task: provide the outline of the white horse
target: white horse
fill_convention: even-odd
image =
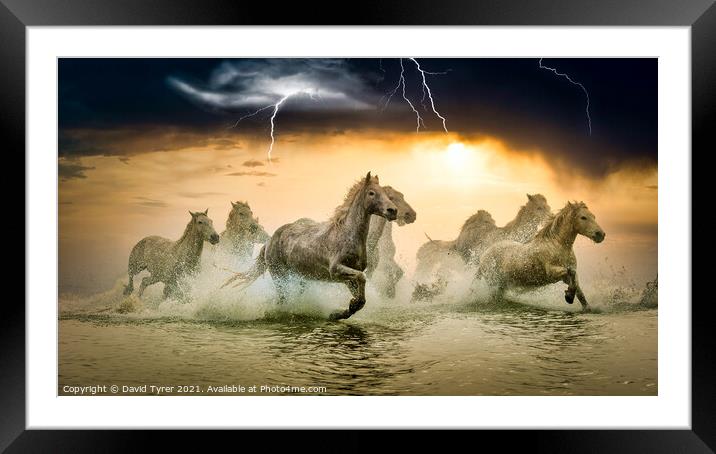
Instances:
[[[391,298],[395,297],[395,290],[397,283],[404,275],[404,271],[395,260],[396,248],[392,238],[392,223],[385,218],[375,214],[371,218],[367,240],[367,262],[366,275],[372,279],[374,273],[379,275],[378,291],[382,294]],[[400,226],[415,222],[417,215],[414,209],[406,202],[402,193],[389,186],[384,186],[383,188],[388,197],[394,204],[398,211],[395,222]]]
[[[498,227],[490,213],[484,210],[479,210],[465,221],[457,238],[451,241],[435,240],[428,237],[428,241],[417,250],[417,265],[415,275],[416,283],[413,300],[428,299],[441,293],[454,276],[466,270],[466,265],[474,269],[479,263],[480,257],[489,246],[503,240],[510,240],[524,243],[533,237],[540,227],[551,215],[551,208],[542,194],[527,194],[528,202],[519,209],[514,219],[502,227]]]
[[[134,246],[129,256],[128,271],[129,281],[124,291],[125,296],[131,294],[133,290],[133,279],[135,275],[146,269],[151,275],[143,278],[138,293],[140,297],[147,286],[160,282],[164,282],[164,297],[178,293],[178,281],[185,276],[194,274],[198,271],[204,240],[214,244],[219,243],[219,236],[213,227],[213,221],[207,216],[208,209],[204,212],[190,212],[191,218],[180,240],[174,241],[158,236],[145,237]]]
[[[533,239],[525,243],[514,241],[501,241],[492,245],[484,252],[476,275],[485,279],[496,291],[496,296],[501,299],[506,289],[514,288],[524,290],[533,289],[561,281],[569,285],[565,292],[565,299],[568,304],[572,304],[576,293],[584,311],[589,310],[589,306],[578,281],[576,270],[577,262],[573,249],[573,245],[577,235],[583,235],[598,243],[604,241],[605,233],[595,220],[594,216],[583,202],[569,203],[539,231]]]
[[[346,283],[353,296],[348,309],[331,314],[330,319],[335,320],[348,318],[365,305],[365,290],[367,257],[366,244],[371,215],[376,214],[392,221],[396,219],[398,210],[380,185],[377,176],[371,177],[370,171],[365,178],[356,182],[348,192],[342,205],[337,208],[331,220],[321,223],[305,218],[279,227],[261,250],[252,268],[244,273],[237,273],[225,283],[222,287],[236,280],[238,286],[248,286],[268,270],[276,287],[280,303],[285,302],[287,292],[285,286],[288,277],[293,276],[313,280]]]

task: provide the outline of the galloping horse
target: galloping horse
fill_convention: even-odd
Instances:
[[[385,218],[374,214],[371,218],[367,240],[367,263],[366,274],[370,279],[375,272],[385,276],[378,289],[380,293],[391,298],[395,297],[395,290],[397,283],[405,273],[395,260],[396,248],[392,238],[392,224]],[[398,209],[396,223],[401,226],[415,222],[417,216],[415,210],[406,202],[402,193],[389,186],[384,186],[383,188],[388,197]]]
[[[467,219],[463,225],[457,239],[450,241],[430,240],[419,248],[417,255],[416,277],[419,282],[429,280],[436,275],[439,280],[445,280],[452,271],[464,268],[465,263],[477,265],[481,256],[490,245],[502,240],[525,242],[532,238],[539,228],[551,215],[551,210],[545,197],[540,194],[527,194],[528,202],[520,208],[514,219],[502,227],[498,227],[489,212],[481,210]]]
[[[207,216],[208,209],[204,212],[190,212],[191,218],[181,238],[176,241],[157,236],[145,237],[134,246],[129,256],[128,269],[129,281],[123,293],[128,296],[133,290],[133,279],[135,275],[146,269],[151,275],[143,278],[137,295],[142,295],[147,286],[160,282],[164,282],[164,298],[178,292],[177,284],[182,277],[197,273],[204,241],[208,241],[212,244],[219,243],[219,236],[213,227],[213,221]]]
[[[508,240],[524,243],[531,239],[542,225],[551,215],[551,209],[545,197],[541,194],[527,194],[528,202],[518,210],[516,217],[504,226],[490,229],[482,227],[485,223],[478,217],[473,227],[472,217],[466,221],[455,243],[455,248],[466,262],[470,261],[475,264],[479,263],[479,258],[489,246],[499,241]]]
[[[321,223],[305,218],[279,227],[261,250],[252,268],[244,273],[237,273],[221,287],[238,280],[237,286],[248,286],[268,270],[276,287],[280,304],[286,301],[286,279],[292,275],[314,280],[345,283],[353,296],[348,309],[331,313],[330,320],[346,319],[365,306],[365,290],[367,257],[366,244],[371,215],[379,215],[391,221],[396,219],[398,210],[379,183],[378,176],[371,177],[370,171],[365,178],[355,183],[348,192],[342,205],[336,208],[334,215],[329,221]]]
[[[573,249],[573,245],[577,235],[583,235],[598,243],[604,241],[605,233],[595,220],[594,216],[583,202],[569,203],[543,227],[532,240],[525,243],[514,241],[503,241],[493,244],[484,253],[477,271],[477,277],[483,277],[496,291],[496,296],[501,299],[506,289],[515,288],[526,290],[533,289],[561,281],[569,285],[565,292],[565,299],[568,304],[572,304],[576,293],[584,311],[589,310],[589,306],[578,281],[576,270],[577,262]]]
[[[269,238],[269,236],[260,224],[258,218],[254,217],[252,211],[247,202],[231,202],[232,208],[226,222],[226,228],[220,235],[220,240],[219,247],[227,251],[238,258],[242,260],[250,258],[253,250],[253,245],[257,243],[265,243]]]

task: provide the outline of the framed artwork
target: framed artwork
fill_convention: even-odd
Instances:
[[[591,450],[709,452],[714,447],[710,307],[693,299],[691,261],[693,152],[708,135],[713,98],[715,8],[709,1],[680,5],[628,2],[614,8],[562,1],[557,17],[548,2],[448,2],[435,9],[430,5],[369,4],[348,16],[331,12],[316,16],[299,8],[229,2],[92,3],[2,1],[3,99],[8,149],[26,150],[26,305],[7,306],[1,403],[6,412],[1,447],[17,452],[48,450],[60,443],[74,451],[92,451],[98,443],[119,449],[140,435],[99,429],[477,429],[499,441],[501,429],[518,430],[525,447],[539,441],[552,452]],[[360,432],[333,433],[357,441]]]

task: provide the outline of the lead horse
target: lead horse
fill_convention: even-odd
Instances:
[[[179,280],[198,271],[204,240],[214,244],[219,243],[219,236],[213,227],[213,221],[207,216],[208,210],[201,212],[190,212],[191,218],[180,240],[174,241],[158,236],[145,237],[134,246],[129,256],[128,267],[129,281],[123,293],[127,296],[133,292],[133,277],[146,269],[151,274],[142,279],[138,295],[142,295],[147,286],[160,282],[164,282],[164,298],[177,293]]]
[[[573,249],[573,245],[577,235],[582,235],[589,238],[596,243],[601,243],[605,237],[604,231],[597,223],[594,216],[583,202],[569,203],[545,225],[530,242],[522,243],[515,241],[502,241],[494,244],[485,251],[477,271],[477,277],[482,277],[496,290],[495,297],[502,298],[506,289],[513,288],[528,290],[563,281],[569,286],[565,291],[565,299],[568,304],[572,304],[576,294],[584,311],[589,311],[589,305],[579,284],[576,271],[577,263]]]
[[[288,277],[293,275],[303,278],[321,281],[346,283],[353,297],[347,309],[336,311],[329,316],[331,320],[347,319],[365,305],[365,290],[367,257],[366,244],[371,216],[378,215],[391,221],[397,218],[397,209],[379,183],[378,177],[368,172],[365,178],[355,183],[348,192],[342,205],[336,208],[334,215],[329,221],[321,223],[305,218],[279,227],[261,250],[252,268],[244,273],[237,273],[225,282],[223,287],[237,280],[235,286],[246,287],[259,278],[268,270],[276,287],[280,304],[286,301],[286,282]]]

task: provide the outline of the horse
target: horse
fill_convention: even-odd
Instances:
[[[421,246],[417,253],[417,260],[416,277],[420,280],[429,279],[432,272],[437,267],[437,278],[447,279],[450,273],[457,270],[463,269],[465,264],[477,267],[480,257],[489,246],[501,240],[509,240],[521,242],[526,242],[534,236],[538,229],[551,215],[551,209],[544,195],[540,194],[527,194],[528,202],[520,208],[514,219],[502,227],[498,227],[490,213],[484,210],[480,210],[465,221],[457,238],[452,241],[445,241],[433,240],[428,236],[429,241]]]
[[[226,222],[226,228],[220,235],[219,247],[241,260],[245,260],[251,257],[253,250],[253,245],[257,243],[264,244],[269,238],[269,236],[260,224],[258,218],[254,217],[251,209],[247,202],[238,202],[231,202],[232,208]]]
[[[528,202],[520,208],[514,219],[501,227],[488,228],[490,221],[494,222],[488,212],[489,220],[485,221],[478,215],[476,220],[469,218],[463,226],[455,244],[455,249],[466,262],[472,262],[476,265],[483,252],[491,245],[499,241],[506,240],[517,241],[523,243],[531,239],[542,225],[551,215],[551,209],[544,195],[540,194],[527,194]]]
[[[285,284],[289,276],[321,281],[345,283],[353,296],[347,309],[334,312],[329,316],[331,320],[347,319],[365,305],[365,290],[367,258],[366,244],[371,216],[375,214],[392,221],[397,218],[398,210],[379,183],[379,179],[368,172],[365,178],[358,181],[350,188],[342,204],[337,207],[331,220],[321,223],[305,218],[279,227],[262,248],[254,264],[247,272],[237,273],[226,281],[222,288],[234,281],[238,281],[235,286],[246,287],[263,275],[268,269],[277,291],[279,304],[285,303],[287,291]]]
[[[392,225],[386,218],[373,214],[370,221],[367,242],[367,263],[366,274],[369,278],[373,277],[374,272],[378,271],[384,278],[378,289],[381,294],[393,298],[395,294],[395,289],[398,282],[405,273],[395,260],[396,249],[392,237]],[[402,193],[389,186],[384,186],[383,188],[388,197],[398,209],[396,223],[401,226],[415,222],[417,216],[415,210],[406,202]]]
[[[495,296],[500,299],[508,288],[528,290],[563,281],[568,286],[565,292],[565,301],[572,305],[576,293],[584,312],[590,309],[579,283],[576,271],[577,262],[573,249],[573,245],[577,235],[582,235],[597,243],[601,243],[606,235],[604,231],[597,223],[594,216],[583,202],[568,202],[533,238],[525,243],[506,240],[495,243],[485,251],[478,267],[476,277],[485,279],[496,292]]]
[[[167,297],[178,293],[178,283],[181,278],[198,273],[200,259],[204,241],[214,244],[218,243],[220,238],[213,226],[213,221],[208,218],[208,209],[203,212],[190,212],[191,218],[179,240],[174,241],[158,236],[145,237],[136,244],[131,251],[128,263],[128,271],[129,281],[124,290],[124,295],[129,295],[134,291],[133,280],[135,275],[146,269],[151,274],[142,279],[138,294],[140,298],[147,286],[160,282],[165,284],[163,295]]]
[[[457,270],[463,268],[466,261],[463,255],[458,252],[456,244],[458,240],[434,240],[426,234],[428,242],[423,244],[417,251],[417,257],[416,277],[418,281],[430,279],[433,271],[437,266],[438,270],[435,274],[440,278],[446,278],[450,270]],[[464,231],[469,231],[471,236],[477,238],[484,236],[498,228],[490,213],[484,210],[478,210],[478,212],[470,217],[463,225],[461,232],[462,236]]]

